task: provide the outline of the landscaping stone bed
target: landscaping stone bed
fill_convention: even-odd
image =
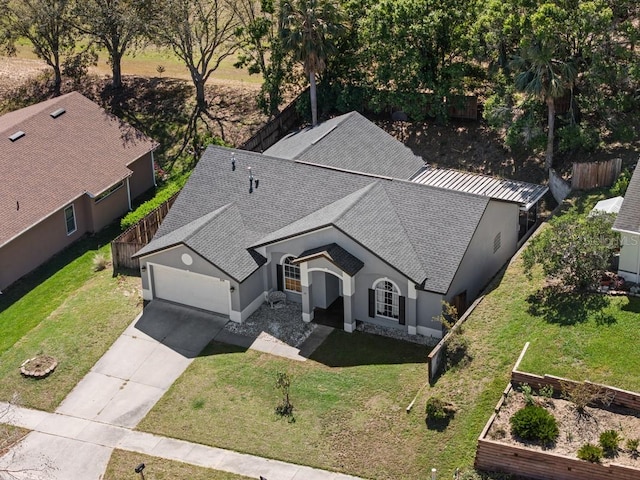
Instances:
[[[275,304],[273,309],[266,302],[243,323],[228,322],[224,328],[234,333],[246,336],[261,338],[299,348],[317,326],[312,323],[305,323],[302,319],[301,305],[296,303],[280,304]]]

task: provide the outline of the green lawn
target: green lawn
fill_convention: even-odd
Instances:
[[[534,300],[544,281],[538,270],[530,281],[524,274],[520,258],[516,258],[468,320],[463,331],[471,343],[472,361],[467,366],[444,373],[433,386],[425,387],[410,415],[404,409],[426,380],[425,349],[361,334],[333,333],[309,362],[299,363],[214,343],[197,359],[141,424],[140,429],[183,439],[377,479],[419,479],[436,466],[440,478],[450,478],[456,467],[467,468],[473,465],[477,439],[509,380],[510,371],[527,341],[532,342],[520,369],[539,374],[549,373],[579,380],[586,379],[632,390],[640,390],[640,359],[628,352],[637,352],[640,345],[640,300],[592,295],[567,297],[544,307]],[[295,406],[295,424],[280,419],[272,412],[279,399],[272,383],[278,370],[288,371],[293,376],[292,399]],[[455,404],[458,412],[443,431],[427,429],[424,419],[425,402],[433,394]]]
[[[216,470],[209,469],[141,454],[115,449],[112,455],[105,474],[102,480],[120,480],[141,478],[134,471],[135,467],[141,463],[145,463],[144,476],[145,480],[174,480],[178,479],[199,480],[249,480],[249,477],[240,476]]]
[[[0,358],[0,400],[10,400],[16,392],[19,396],[19,404],[52,412],[76,384],[90,369],[140,311],[142,307],[138,291],[140,278],[121,276],[113,279],[110,269],[93,273],[92,262],[97,241],[111,238],[106,231],[101,236],[85,240],[63,253],[8,291],[6,296],[2,296],[3,308],[0,314],[0,327],[3,331]],[[19,366],[25,360],[41,353],[55,356],[59,364],[55,372],[47,378],[39,380],[23,378],[19,372]],[[99,249],[107,253],[109,246]]]

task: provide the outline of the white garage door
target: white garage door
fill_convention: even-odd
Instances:
[[[216,278],[182,270],[158,265],[152,265],[154,297],[222,314],[229,315],[229,283]]]

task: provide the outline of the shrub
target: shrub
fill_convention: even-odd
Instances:
[[[538,394],[544,398],[548,399],[552,398],[554,393],[554,389],[552,385],[546,385],[545,387],[541,387],[538,391]]]
[[[290,400],[290,394],[291,378],[287,372],[277,372],[276,377],[275,388],[280,391],[282,395],[282,399],[275,409],[276,414],[282,417],[288,417],[290,422],[294,422],[295,420],[293,414],[294,407]]]
[[[528,440],[537,441],[543,444],[548,444],[553,443],[559,434],[556,418],[544,408],[536,405],[529,405],[521,409],[512,416],[510,420],[512,433],[523,439]]]
[[[578,450],[577,455],[579,459],[588,461],[594,463],[599,463],[602,457],[603,453],[602,449],[599,446],[588,443],[586,443]]]
[[[524,383],[520,385],[520,389],[523,395],[524,399],[526,405],[535,405],[535,402],[536,403],[534,398],[533,393],[531,386],[526,383]]]
[[[427,420],[444,420],[450,418],[456,412],[452,405],[444,401],[440,398],[436,396],[428,398],[426,405],[426,412]]]
[[[634,439],[628,439],[626,442],[626,448],[632,456],[634,456],[638,455],[638,448],[640,445],[640,439],[636,438]]]
[[[590,152],[594,151],[598,145],[599,139],[597,132],[592,129],[585,128],[579,125],[568,125],[558,129],[559,147],[560,152],[580,151]]]
[[[456,366],[465,366],[472,358],[468,352],[469,342],[463,334],[456,332],[449,336],[444,345],[444,364],[446,371]]]
[[[608,456],[613,456],[617,452],[621,438],[617,431],[613,430],[606,430],[600,434],[599,440],[599,444],[602,448],[603,452]]]
[[[565,382],[561,382],[562,394],[563,398],[573,403],[580,414],[584,414],[587,406],[593,404],[601,404],[607,406],[611,404],[614,394],[610,391],[597,385],[585,382],[574,384]]]
[[[610,193],[615,196],[625,196],[627,188],[631,178],[632,173],[626,168],[619,176],[616,181],[614,185],[610,188]]]
[[[93,266],[93,270],[96,272],[101,271],[105,269],[108,263],[108,259],[106,255],[104,253],[100,252],[95,254],[92,261]]]

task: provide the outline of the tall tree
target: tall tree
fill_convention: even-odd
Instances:
[[[196,90],[197,114],[209,114],[205,93],[205,83],[218,68],[223,60],[235,53],[239,45],[236,32],[240,25],[237,11],[232,0],[165,0],[160,7],[154,22],[153,35],[155,41],[171,48],[175,54],[187,67]]]
[[[531,43],[523,52],[521,56],[515,56],[511,62],[511,66],[515,73],[515,84],[516,88],[529,95],[537,97],[546,103],[548,116],[547,124],[548,128],[546,152],[545,157],[545,168],[549,170],[553,163],[555,120],[555,99],[563,96],[567,90],[572,88],[577,76],[578,71],[575,59],[561,59],[555,57],[556,52],[550,44],[539,40]]]
[[[248,67],[249,74],[262,74],[263,81],[258,99],[258,105],[267,115],[275,115],[278,111],[283,99],[284,89],[291,75],[291,60],[284,50],[282,39],[280,34],[283,29],[281,12],[283,0],[236,0],[235,4],[241,25],[236,32],[239,38],[241,52],[238,56],[236,67]]]
[[[282,38],[285,49],[293,53],[294,60],[302,63],[304,73],[309,76],[312,119],[312,125],[316,126],[318,122],[316,76],[324,71],[328,56],[335,52],[336,41],[346,30],[344,14],[338,3],[334,0],[285,0],[282,6]]]
[[[473,0],[374,0],[366,10],[360,23],[361,45],[366,45],[365,52],[371,71],[371,82],[381,105],[390,104],[399,106],[416,118],[424,117],[429,108],[440,120],[446,117],[445,98],[453,93],[461,92],[469,69],[468,54],[469,32],[477,7],[477,2]],[[432,100],[426,97],[425,93],[433,93]]]
[[[107,50],[112,71],[112,87],[119,90],[122,86],[122,71],[121,64],[123,55],[144,38],[147,32],[153,0],[80,0],[75,2],[74,15],[74,23],[76,28],[97,44]]]
[[[71,25],[70,0],[9,0],[3,6],[4,15],[0,19],[0,24],[4,33],[2,40],[5,51],[10,54],[15,54],[15,42],[20,38],[28,39],[32,45],[34,53],[54,70],[54,92],[56,96],[60,94],[63,59],[73,55],[77,34]]]

